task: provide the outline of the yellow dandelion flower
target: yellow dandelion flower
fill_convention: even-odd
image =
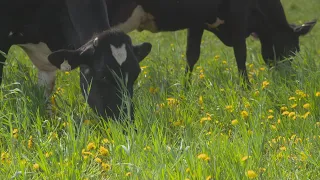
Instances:
[[[100,146],[99,151],[100,154],[104,156],[110,155],[109,154],[109,153],[108,149],[104,148],[106,147]]]
[[[243,111],[240,113],[243,118],[247,118],[249,115],[250,114],[246,111]]]
[[[284,146],[283,146],[279,148],[281,151],[286,151],[286,147]]]
[[[315,96],[318,97],[320,97],[320,92],[316,92]]]
[[[18,129],[13,129],[12,134],[15,139],[19,138],[18,137]]]
[[[148,67],[149,66],[141,66],[140,68],[142,71]]]
[[[69,126],[69,122],[64,122],[63,121],[62,126],[65,127]]]
[[[127,172],[125,175],[126,177],[127,175],[127,177],[132,175],[132,173],[131,172]]]
[[[288,117],[292,117],[295,116],[296,113],[294,112],[290,112],[288,115]]]
[[[225,105],[225,109],[230,112],[234,112],[232,111],[234,110],[232,105],[227,105],[226,107]]]
[[[57,139],[58,139],[58,134],[55,132],[51,132],[48,138]]]
[[[266,118],[269,119],[273,119],[275,117],[272,115],[270,115]]]
[[[316,122],[316,126],[320,127],[320,122]]]
[[[267,81],[263,81],[262,85],[262,89],[264,89],[268,86],[269,86],[270,83]]]
[[[293,104],[292,106],[291,104],[291,108],[296,108],[297,106],[297,104]]]
[[[33,144],[33,140],[32,142],[33,138],[34,137],[30,136],[28,142],[28,148],[31,149]]]
[[[54,153],[50,152],[46,152],[45,155],[46,158],[48,158]]]
[[[259,71],[265,71],[265,67],[258,68],[261,70]]]
[[[205,134],[207,135],[211,135],[213,133],[210,131]]]
[[[82,149],[82,155],[85,156],[90,155],[94,155],[90,152],[88,152],[84,150],[86,149]]]
[[[309,96],[307,94],[300,90],[296,90],[296,94],[303,98]]]
[[[289,115],[291,113],[289,111],[285,111],[281,114],[284,115]]]
[[[259,168],[260,172],[262,172],[262,173],[266,171],[266,168]]]
[[[69,75],[71,73],[67,71],[66,70],[65,75]]]
[[[90,142],[87,146],[87,150],[89,151],[93,149],[96,149],[96,145],[92,142]]]
[[[96,157],[94,161],[98,163],[102,163],[102,160],[101,159],[97,157],[97,159]]]
[[[245,156],[241,158],[242,163],[243,162],[250,158],[250,156]]]
[[[275,125],[271,125],[271,129],[273,130],[277,130],[277,127]]]
[[[260,93],[260,91],[256,90],[254,93],[255,96],[258,96]]]
[[[280,111],[283,112],[283,111],[287,111],[289,109],[285,106],[284,106],[280,108]]]
[[[205,122],[206,121],[211,121],[212,120],[210,116],[206,117],[201,118],[200,122],[201,124]]]
[[[306,112],[303,116],[302,114],[302,118],[306,119],[310,114],[310,112]]]
[[[237,119],[234,120],[233,121],[232,119],[231,124],[235,126],[236,125],[239,123]]]
[[[227,64],[227,62],[228,61],[224,60],[223,59],[222,64]]]
[[[192,170],[189,168],[188,168],[186,169],[186,173],[188,173]]]
[[[173,126],[179,126],[183,125],[183,121],[182,120],[178,120],[178,121],[173,122]]]
[[[4,152],[2,153],[1,154],[1,161],[3,161],[9,159],[9,154],[5,152]]]
[[[308,109],[312,106],[308,103],[307,103],[303,105],[304,110],[305,109]]]
[[[109,144],[110,143],[109,139],[105,138],[101,141],[105,144]]]
[[[215,55],[214,58],[216,60],[217,60],[221,57],[219,55]]]
[[[147,146],[143,148],[145,152],[146,151],[151,151],[153,149],[149,146]]]
[[[167,102],[169,106],[170,104],[171,106],[176,105],[178,104],[178,100],[174,98],[167,98]]]
[[[198,157],[197,155],[198,159],[201,159],[205,161],[209,161],[210,159],[210,158],[207,154],[201,153],[203,154],[199,154]]]
[[[202,73],[200,73],[199,76],[200,79],[204,79],[205,77],[206,76]]]
[[[111,169],[111,165],[106,163],[101,163],[102,169],[105,171],[109,171]]]
[[[248,178],[251,179],[256,178],[258,176],[255,171],[251,170],[248,170],[247,173]]]
[[[278,118],[277,123],[280,124],[281,122],[280,118],[279,120]]]
[[[296,98],[291,96],[290,98],[289,96],[289,100],[296,100]]]
[[[274,111],[271,109],[268,110],[269,113],[273,113]]]
[[[40,165],[36,163],[34,164],[33,165],[33,169],[35,170],[39,170],[40,166]]]
[[[251,107],[250,103],[248,102],[246,103],[245,104],[246,109],[247,108]]]
[[[210,175],[206,177],[206,180],[211,180],[212,178],[212,176]]]
[[[199,105],[203,105],[203,97],[201,95],[199,98],[199,102],[198,100],[199,104]]]

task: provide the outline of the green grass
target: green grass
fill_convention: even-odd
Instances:
[[[282,70],[268,69],[261,58],[259,43],[248,37],[248,59],[247,63],[253,86],[251,90],[243,90],[240,86],[235,60],[232,49],[224,46],[213,34],[206,33],[203,39],[201,57],[192,76],[192,87],[186,91],[183,86],[185,61],[186,31],[154,34],[132,32],[131,36],[136,44],[147,40],[153,44],[152,53],[140,65],[145,67],[136,83],[134,100],[136,116],[135,124],[126,128],[119,123],[101,121],[83,100],[79,84],[79,70],[66,74],[59,71],[56,88],[56,117],[50,117],[45,113],[45,101],[42,90],[36,86],[36,70],[23,52],[17,47],[12,47],[5,69],[5,78],[0,90],[0,179],[8,179],[12,177],[19,179],[192,179],[209,179],[209,176],[216,179],[247,179],[251,169],[260,179],[320,179],[320,96],[315,96],[320,90],[320,27],[318,23],[309,35],[301,38],[301,53],[295,58],[292,68],[283,68]],[[318,0],[305,1],[301,0],[283,0],[289,21],[298,23],[320,17],[320,5]],[[127,130],[128,134],[124,135],[122,130]],[[108,154],[104,151],[101,147],[107,148]],[[133,132],[135,126],[138,132]]]

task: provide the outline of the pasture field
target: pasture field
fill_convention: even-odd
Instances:
[[[79,87],[79,70],[68,73],[59,72],[54,96],[51,100],[55,102],[55,117],[49,117],[45,112],[45,101],[42,90],[36,87],[37,75],[36,70],[23,52],[14,45],[8,55],[9,59],[5,68],[4,81],[0,89],[0,179],[176,179],[320,179],[320,24],[317,24],[311,33],[301,39],[301,53],[296,56],[291,68],[283,66],[278,69],[268,69],[263,62],[260,52],[260,43],[248,37],[248,57],[247,66],[250,72],[252,87],[249,91],[240,87],[236,64],[232,49],[225,46],[212,34],[208,33],[203,36],[201,57],[192,76],[192,85],[187,91],[183,85],[184,79],[186,31],[154,34],[134,32],[130,34],[136,44],[147,40],[153,44],[152,52],[141,64],[143,70],[135,84],[135,93],[134,97],[136,120],[133,125],[125,126],[112,121],[106,122],[98,118],[86,104]],[[320,0],[282,0],[290,22],[300,23],[320,17]]]

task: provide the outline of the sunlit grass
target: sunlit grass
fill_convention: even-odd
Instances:
[[[201,57],[192,75],[192,85],[188,90],[184,86],[186,32],[150,34],[134,32],[130,34],[136,44],[147,40],[153,44],[152,53],[141,63],[142,71],[135,85],[134,99],[136,120],[134,124],[126,126],[119,123],[102,121],[86,104],[79,87],[79,70],[68,73],[59,72],[54,96],[55,108],[55,117],[49,117],[45,112],[46,101],[43,97],[43,90],[36,86],[36,70],[17,46],[12,48],[5,70],[5,78],[0,90],[0,179],[7,179],[15,177],[19,179],[244,179],[251,178],[274,179],[320,179],[320,70],[320,32],[318,24],[311,34],[301,39],[302,51],[295,58],[291,68],[284,67],[280,70],[268,69],[261,58],[259,43],[248,37],[248,60],[247,65],[252,86],[251,90],[243,90],[239,84],[237,69],[232,49],[226,47],[212,34],[206,33],[203,39]],[[290,20],[294,22],[305,21],[318,17],[320,7],[317,0],[306,3],[301,0],[283,1]]]

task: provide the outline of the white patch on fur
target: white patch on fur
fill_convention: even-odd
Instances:
[[[38,85],[41,86],[45,87],[45,90],[44,95],[48,101],[50,97],[54,88],[56,76],[56,72],[57,68],[49,62],[48,57],[49,54],[51,54],[51,51],[45,43],[41,42],[38,44],[34,44],[30,43],[26,44],[21,44],[17,46],[21,47],[24,50],[38,70]],[[52,107],[51,103],[48,103],[47,110],[47,111],[51,116],[52,114]]]
[[[21,44],[17,45],[20,46],[27,54],[35,66],[40,70],[45,71],[49,71],[49,72],[57,70],[57,68],[49,62],[48,57],[52,52],[51,51],[45,43],[41,42],[38,44],[34,44],[30,43],[26,44]]]
[[[55,83],[56,75],[56,71],[43,71],[39,70],[38,73],[38,85],[40,86],[44,86],[45,88],[45,97],[48,98],[49,98],[49,97],[53,90]]]
[[[13,32],[11,30],[8,35],[8,37],[12,36],[13,34]]]
[[[147,13],[146,13],[141,5],[138,5],[133,11],[130,17],[125,22],[115,26],[115,28],[119,29],[125,32],[126,33],[128,33],[138,28],[142,22],[143,22],[147,15]]]
[[[221,20],[218,16],[215,22],[211,24],[207,23],[204,23],[210,28],[208,29],[212,29],[216,28],[222,24],[226,23],[225,22],[224,20]]]
[[[127,53],[125,44],[123,44],[118,48],[114,46],[111,43],[110,47],[111,45],[111,49],[113,57],[114,57],[120,66],[126,61],[127,57]]]
[[[60,66],[60,70],[63,71],[70,71],[71,69],[71,65],[67,62],[69,61],[65,60],[64,61]]]

